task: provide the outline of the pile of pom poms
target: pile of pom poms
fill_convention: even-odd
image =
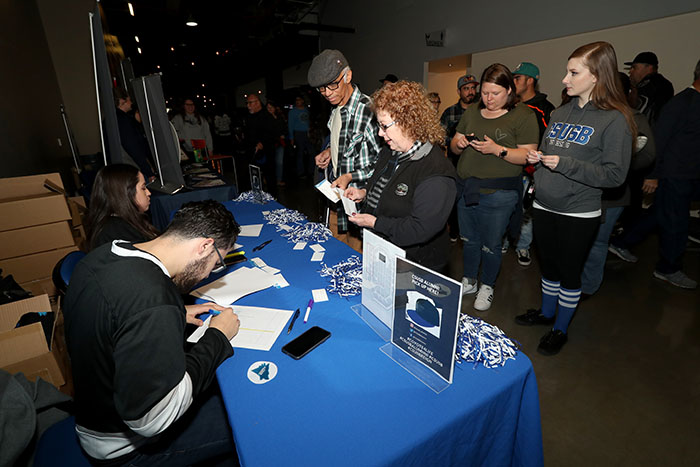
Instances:
[[[292,209],[281,208],[270,211],[263,214],[264,219],[270,224],[278,226],[283,225],[300,224],[306,221],[306,217],[301,213]]]
[[[456,352],[456,360],[460,363],[464,361],[473,362],[475,367],[481,362],[485,368],[492,368],[505,365],[507,360],[514,359],[518,349],[518,344],[506,336],[501,329],[485,322],[479,318],[475,318],[466,314],[462,314],[459,323],[459,333]]]
[[[252,191],[247,191],[240,194],[234,201],[239,202],[260,202],[260,201],[264,202],[275,201],[274,197],[265,191],[261,191],[262,199],[260,199],[256,192]]]
[[[308,222],[308,223],[297,226],[285,233],[281,234],[284,237],[290,242],[295,243],[305,242],[308,243],[322,243],[329,239],[332,235],[331,231],[326,227],[320,223]]]
[[[361,294],[362,284],[362,261],[356,254],[346,259],[329,268],[325,263],[321,264],[322,268],[320,272],[321,277],[327,277],[331,284],[325,288],[327,292],[336,294],[342,297],[349,297]]]

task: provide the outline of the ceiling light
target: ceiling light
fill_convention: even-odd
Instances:
[[[170,49],[171,51],[175,51],[174,47],[171,47]]]
[[[132,5],[129,1],[128,5],[129,11],[131,16],[135,16],[134,10]]]
[[[201,86],[204,87],[205,87],[205,85],[203,82]]]
[[[137,50],[139,54],[142,54],[141,48],[139,47],[137,47]]]
[[[194,27],[198,26],[198,24],[195,20],[193,16],[190,14],[186,22],[186,25],[190,27]]]
[[[192,64],[190,65],[195,66],[195,62],[194,61],[190,63]]]
[[[135,40],[138,44],[140,41],[139,39],[138,36],[133,36],[135,37]]]

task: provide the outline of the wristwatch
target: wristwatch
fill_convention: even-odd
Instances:
[[[508,150],[504,147],[502,147],[502,149],[498,155],[498,157],[502,158],[502,159],[506,157],[508,153]]]

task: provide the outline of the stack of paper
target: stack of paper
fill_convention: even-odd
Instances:
[[[243,267],[191,292],[194,296],[209,300],[224,306],[233,303],[239,299],[251,293],[259,291],[275,285],[279,280],[279,278],[258,267]]]

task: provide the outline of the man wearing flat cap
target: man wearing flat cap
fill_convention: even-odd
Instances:
[[[378,127],[370,106],[371,102],[369,97],[362,93],[356,85],[352,84],[352,72],[346,59],[339,50],[327,49],[313,59],[307,76],[309,85],[317,89],[328,102],[334,107],[327,125],[330,131],[330,138],[324,150],[316,156],[315,161],[319,169],[323,170],[327,179],[332,182],[333,187],[339,187],[344,190],[350,185],[362,187],[372,174],[379,150]],[[359,251],[361,247],[359,232],[348,232],[348,221],[340,202],[331,209],[329,226],[335,237]]]
[[[632,99],[636,109],[646,116],[651,126],[654,127],[660,113],[661,109],[674,95],[673,84],[658,72],[658,59],[655,53],[647,51],[639,53],[632,62],[624,62],[630,67],[629,72],[630,80],[634,88]]]

